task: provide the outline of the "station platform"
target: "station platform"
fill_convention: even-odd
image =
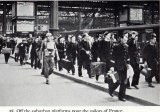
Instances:
[[[141,105],[148,106],[159,106],[160,104],[160,84],[158,84],[155,80],[155,78],[153,78],[153,84],[155,87],[153,88],[149,87],[146,81],[145,82],[145,77],[141,74],[140,73],[140,78],[138,87],[140,88],[138,89],[137,89],[131,86],[131,89],[126,89],[126,97],[125,95],[126,100],[137,103]],[[61,71],[57,71],[59,70],[55,69],[52,75],[56,75],[61,76],[68,79],[73,81],[77,83],[83,84],[91,87],[97,89],[97,91],[103,91],[107,93],[106,95],[110,95],[108,93],[108,84],[106,83],[104,83],[104,75],[100,75],[99,79],[100,80],[96,81],[95,77],[91,78],[88,77],[87,70],[83,69],[82,72],[83,77],[79,77],[78,74],[78,68],[79,67],[75,66],[75,75],[72,75],[72,72],[68,73],[68,71],[64,69]],[[114,94],[114,97],[117,97],[118,100],[118,94],[119,88],[117,88],[113,94]],[[30,64],[30,60],[28,60],[27,63]],[[13,58],[14,58],[14,55],[10,56]],[[132,79],[130,77],[130,83]]]

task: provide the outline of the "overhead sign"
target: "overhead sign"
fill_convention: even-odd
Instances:
[[[28,32],[33,32],[34,30],[34,21],[32,20],[17,20],[17,31]]]
[[[142,21],[144,19],[142,18],[143,14],[142,9],[130,8],[130,21]]]
[[[32,2],[17,2],[17,16],[34,16],[34,3]]]

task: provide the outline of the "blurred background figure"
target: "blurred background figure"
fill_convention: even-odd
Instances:
[[[6,48],[10,48],[11,49],[10,52],[12,50],[13,46],[10,40],[10,37],[7,37],[4,43],[4,47]],[[10,53],[4,53],[5,61],[7,65],[10,55]]]

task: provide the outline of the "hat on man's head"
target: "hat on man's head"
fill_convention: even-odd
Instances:
[[[61,41],[59,40],[63,38],[64,39],[62,36],[60,37],[58,37],[58,41]]]
[[[130,30],[124,30],[123,33],[123,35],[127,33],[129,34],[130,32]]]
[[[133,34],[138,35],[138,32],[136,31],[131,31],[128,33],[132,35]]]
[[[68,35],[68,38],[70,38],[74,35]]]
[[[78,39],[81,39],[83,37],[80,35],[78,35]]]
[[[150,35],[150,39],[152,39],[156,37],[157,35],[155,33],[151,33]]]
[[[105,36],[109,34],[111,32],[107,31],[102,35]]]
[[[83,33],[82,38],[86,37],[84,36],[89,36],[88,33]]]
[[[62,37],[62,35],[60,34],[58,34],[58,37]]]
[[[46,36],[47,37],[52,36],[52,34],[51,33],[47,33]]]

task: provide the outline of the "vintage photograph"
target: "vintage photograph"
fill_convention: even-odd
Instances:
[[[65,1],[44,0],[34,1],[30,0],[26,1],[2,0],[0,3],[0,106],[76,106],[131,106],[160,106],[160,74],[159,70],[160,66],[159,27],[159,0],[154,0],[150,1],[146,0],[126,1],[114,1],[100,0],[96,1],[92,0]],[[13,110],[11,107],[7,112],[70,112],[63,110],[51,110],[49,111],[41,109],[37,110]],[[86,111],[71,111],[74,112],[126,112],[124,111],[108,109],[101,111],[92,109],[94,110]]]

